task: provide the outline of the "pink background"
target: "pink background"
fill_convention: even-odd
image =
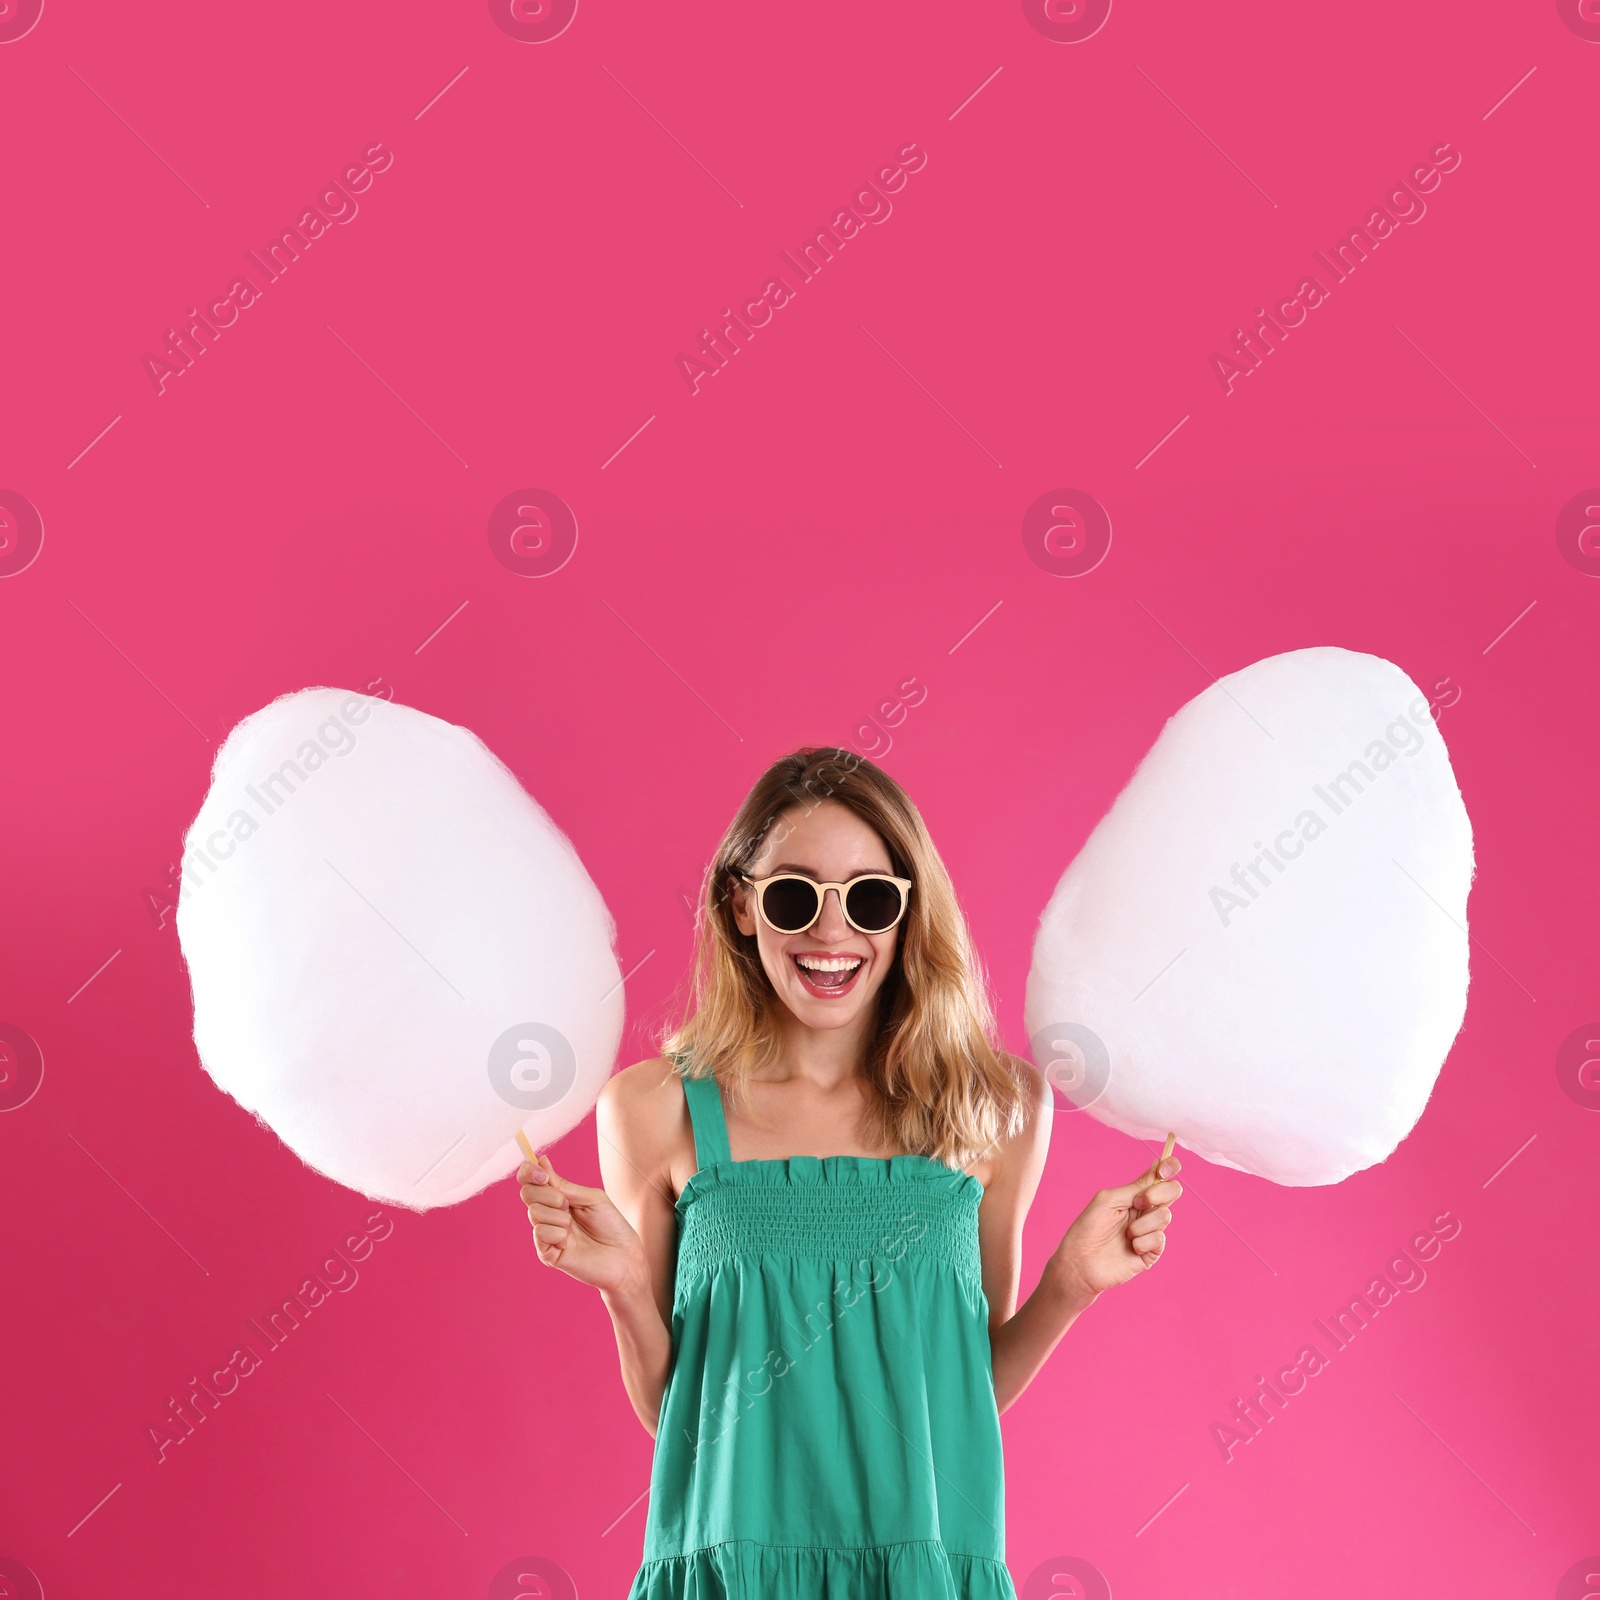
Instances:
[[[369,685],[479,732],[569,832],[617,916],[634,1059],[645,1054],[687,958],[686,892],[757,770],[799,742],[857,740],[919,798],[969,908],[1014,1048],[1033,923],[1057,877],[1171,712],[1218,675],[1274,652],[1327,643],[1389,656],[1432,693],[1478,835],[1474,978],[1466,1024],[1419,1128],[1389,1163],[1329,1190],[1289,1191],[1199,1162],[1162,1272],[1096,1306],[1007,1421],[1010,1565],[1027,1594],[1139,1596],[1548,1595],[1600,1546],[1595,1438],[1595,1108],[1557,1049],[1598,1016],[1594,828],[1600,546],[1556,538],[1561,508],[1599,482],[1594,199],[1600,31],[1573,8],[1119,4],[1091,39],[1054,42],[1021,7],[619,8],[587,0],[557,39],[519,42],[484,7],[75,7],[51,0],[32,30],[0,47],[0,141],[7,151],[2,485],[43,517],[43,551],[0,585],[6,804],[0,1015],[43,1050],[39,1092],[0,1119],[5,1298],[0,1549],[51,1596],[490,1595],[539,1556],[588,1599],[623,1595],[641,1550],[650,1444],[629,1411],[597,1297],[537,1265],[510,1189],[395,1225],[339,1292],[159,1464],[145,1431],[191,1375],[212,1369],[374,1209],[310,1172],[215,1089],[196,1063],[175,928],[152,913],[225,731],[276,694],[310,684]],[[1462,1224],[1427,1272],[1257,1438],[1224,1462],[1210,1427],[1443,1210]],[[723,306],[748,298],[906,142],[928,155],[892,204],[696,395],[676,367]],[[1227,395],[1210,359],[1444,141],[1462,156],[1406,224]],[[376,141],[394,158],[336,224],[159,397],[141,362]],[[1092,1189],[1133,1175],[1147,1152],[1084,1117],[1062,1117],[1029,1231],[1029,1279]],[[490,511],[530,485],[562,497],[581,530],[571,561],[546,577],[518,576],[489,547]],[[1095,571],[1069,579],[1031,560],[1020,532],[1029,505],[1065,485],[1105,506],[1115,538]],[[861,724],[909,676],[928,692],[884,737]],[[597,1171],[587,1122],[555,1154],[580,1179]]]

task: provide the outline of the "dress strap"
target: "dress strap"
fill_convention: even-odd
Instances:
[[[694,1133],[697,1167],[702,1169],[716,1163],[732,1160],[720,1087],[714,1076],[692,1077],[685,1073],[681,1077]]]

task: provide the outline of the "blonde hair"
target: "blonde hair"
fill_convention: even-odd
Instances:
[[[756,937],[738,931],[730,890],[733,880],[748,872],[786,813],[830,801],[843,805],[874,829],[887,847],[894,873],[914,882],[894,961],[877,997],[878,1023],[863,1071],[869,1091],[865,1133],[877,1148],[897,1147],[962,1168],[1023,1126],[1027,1107],[1019,1075],[999,1048],[984,977],[949,875],[915,806],[898,784],[872,762],[839,748],[805,748],[775,763],[759,778],[729,826],[705,874],[696,919],[695,955],[682,1021],[663,1039],[663,1050],[693,1076],[713,1075],[734,1096],[782,1054],[782,1005],[761,964]]]

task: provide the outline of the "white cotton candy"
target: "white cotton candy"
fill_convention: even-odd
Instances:
[[[1468,978],[1467,896],[1474,868],[1470,823],[1427,698],[1401,670],[1382,658],[1326,646],[1270,657],[1218,681],[1172,717],[1127,786],[1065,873],[1041,919],[1027,991],[1026,1019],[1037,1063],[1071,1101],[1123,1132],[1155,1140],[1174,1130],[1181,1144],[1215,1162],[1290,1185],[1330,1184],[1387,1158],[1417,1122],[1464,1015]]]
[[[569,841],[473,733],[407,707],[337,689],[316,688],[285,696],[236,726],[217,755],[211,789],[186,838],[177,925],[194,992],[196,1049],[214,1080],[316,1170],[373,1198],[419,1210],[462,1200],[515,1170],[519,1127],[535,1146],[550,1144],[586,1116],[610,1072],[620,1037],[624,1002],[609,913]]]

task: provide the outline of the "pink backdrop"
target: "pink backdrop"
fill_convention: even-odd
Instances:
[[[314,1175],[213,1087],[196,1062],[166,880],[226,730],[286,689],[370,685],[479,732],[569,832],[618,918],[634,1060],[645,1052],[686,961],[689,895],[722,825],[762,764],[800,742],[855,741],[919,797],[968,906],[1014,1047],[1033,923],[1055,880],[1170,713],[1217,675],[1276,651],[1332,643],[1393,658],[1433,695],[1478,834],[1474,978],[1466,1024],[1420,1127],[1389,1163],[1329,1190],[1289,1191],[1196,1161],[1168,1264],[1093,1310],[1007,1421],[1010,1562],[1024,1596],[1579,1596],[1600,1585],[1595,1419],[1596,1021],[1595,688],[1600,652],[1594,178],[1600,15],[1591,0],[1489,8],[1003,4],[989,8],[619,8],[554,6],[220,8],[181,0],[153,9],[8,0],[0,21],[0,140],[7,152],[0,612],[6,794],[0,1145],[6,1291],[0,1594],[43,1595],[622,1595],[641,1550],[650,1443],[630,1414],[597,1298],[537,1265],[510,1189],[428,1216],[390,1215]],[[1212,1428],[1378,1274],[1409,1283],[1256,1438],[1224,1457]],[[1081,1117],[1062,1117],[1029,1231],[1029,1279],[1090,1191],[1137,1171],[1144,1148]],[[250,1342],[262,1363],[159,1462],[149,1434],[172,1397]],[[275,1351],[249,1325],[317,1272],[328,1297]],[[849,206],[844,239],[807,280],[786,259]],[[556,1155],[580,1179],[597,1171],[588,1123]],[[1363,254],[1322,261],[1381,207]],[[297,260],[265,249],[299,224]]]

